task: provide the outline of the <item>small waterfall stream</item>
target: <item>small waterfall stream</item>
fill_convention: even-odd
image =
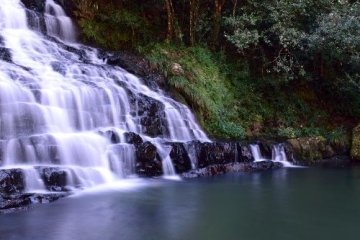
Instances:
[[[204,142],[210,140],[196,122],[192,113],[186,106],[171,99],[159,90],[155,91],[146,86],[140,79],[121,68],[107,65],[95,49],[76,43],[76,29],[71,20],[54,0],[46,0],[44,14],[25,8],[20,0],[1,0],[0,11],[0,50],[6,54],[0,60],[0,119],[1,169],[16,168],[24,170],[27,191],[44,190],[44,185],[36,167],[58,167],[67,172],[67,185],[85,187],[110,182],[122,178],[135,175],[135,150],[133,145],[127,144],[123,136],[124,132],[133,132],[156,145],[163,164],[163,170],[166,176],[172,176],[176,174],[169,154],[171,149],[166,146],[166,142],[185,142],[195,140]],[[152,110],[154,106],[160,110],[159,117],[162,131],[150,137],[144,124],[148,119],[138,116]],[[116,133],[120,138],[117,143],[112,143],[105,133],[110,131]],[[151,105],[151,110],[143,108],[145,103]]]

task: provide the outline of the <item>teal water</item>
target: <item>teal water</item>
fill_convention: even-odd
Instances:
[[[110,189],[85,193],[78,196],[68,198],[23,212],[0,216],[0,239],[15,240],[135,240],[160,240],[164,239],[193,240],[232,239],[237,240],[278,239],[318,239],[347,239],[360,239],[360,170],[286,169],[264,173],[231,174],[224,176],[191,180],[176,181],[154,180],[137,183],[135,187],[115,187]]]

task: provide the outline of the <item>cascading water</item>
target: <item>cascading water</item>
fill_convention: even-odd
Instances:
[[[167,97],[160,91],[151,90],[139,79],[119,67],[112,67],[97,57],[97,50],[75,43],[75,28],[71,20],[54,0],[46,0],[43,18],[36,12],[25,8],[20,0],[1,0],[0,11],[0,92],[0,134],[2,169],[12,168],[23,169],[28,191],[44,190],[44,185],[36,169],[40,166],[58,167],[67,172],[68,185],[86,187],[108,182],[134,174],[135,164],[135,151],[133,146],[126,143],[123,134],[127,132],[133,132],[152,142],[158,149],[163,161],[165,175],[175,175],[174,167],[165,144],[170,141],[185,142],[193,140],[209,141],[206,135],[197,124],[193,115],[187,107]],[[150,137],[140,123],[138,105],[139,101],[152,101],[162,107],[164,113],[163,133]],[[103,134],[110,131],[117,133],[120,139],[115,145]]]
[[[251,152],[255,162],[263,161],[265,160],[262,156],[260,148],[258,144],[251,144],[250,147]]]
[[[273,145],[272,150],[272,161],[276,162],[280,162],[281,163],[286,167],[294,167],[294,165],[288,161],[284,145],[282,144],[275,144],[277,145]]]

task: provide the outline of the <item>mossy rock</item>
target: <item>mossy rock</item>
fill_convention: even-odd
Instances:
[[[320,136],[318,137],[298,138],[294,139],[290,139],[286,142],[291,146],[294,157],[294,160],[300,164],[307,165],[313,165],[318,161],[325,158],[331,157],[336,154],[333,149],[327,142],[325,138]]]
[[[358,126],[353,129],[352,145],[351,150],[351,157],[353,160],[360,161],[360,123]]]

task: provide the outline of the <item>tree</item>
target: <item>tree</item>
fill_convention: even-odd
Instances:
[[[215,49],[219,44],[219,40],[221,27],[221,20],[223,8],[226,1],[227,0],[214,0],[214,6],[213,23],[212,40],[212,44]]]
[[[165,0],[165,6],[167,14],[167,40],[170,42],[174,39],[175,35],[175,14],[173,5],[172,0]]]

